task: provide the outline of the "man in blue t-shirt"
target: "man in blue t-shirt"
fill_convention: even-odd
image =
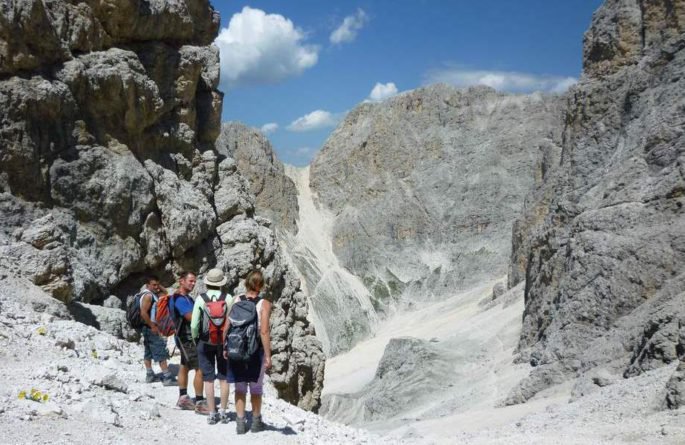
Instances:
[[[208,414],[208,408],[203,396],[203,380],[199,365],[197,350],[191,334],[191,324],[194,301],[190,295],[196,284],[196,275],[191,272],[183,272],[179,278],[179,286],[173,297],[174,305],[174,314],[177,320],[177,327],[175,338],[176,344],[181,353],[181,364],[178,376],[179,392],[178,407],[185,410],[194,410],[200,414]],[[196,396],[194,402],[187,394],[188,376],[190,370],[195,370],[193,384]]]

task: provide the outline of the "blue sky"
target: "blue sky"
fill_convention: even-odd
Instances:
[[[346,112],[365,100],[382,100],[397,93],[440,81],[460,86],[487,84],[503,91],[524,92],[539,90],[556,92],[564,90],[579,77],[582,65],[582,36],[601,0],[552,1],[546,0],[493,0],[482,2],[459,0],[378,0],[374,1],[266,0],[247,3],[231,0],[211,2],[222,15],[221,32],[216,42],[221,51],[222,65],[221,89],[225,94],[222,120],[237,120],[265,130],[281,160],[296,165],[306,165]]]

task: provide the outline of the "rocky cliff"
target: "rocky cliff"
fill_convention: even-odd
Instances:
[[[216,143],[219,152],[235,159],[238,170],[248,181],[251,193],[255,196],[255,213],[272,221],[275,230],[282,230],[294,233],[297,229],[297,218],[298,212],[297,193],[293,181],[285,174],[283,165],[276,157],[270,142],[259,130],[251,128],[239,122],[222,123],[221,132]]]
[[[584,41],[584,76],[568,95],[562,151],[558,159],[551,158],[544,168],[550,171],[546,181],[528,196],[523,216],[515,225],[509,285],[525,280],[525,311],[519,348],[521,361],[530,362],[536,369],[510,394],[509,403],[524,401],[546,387],[580,375],[579,388],[598,371],[627,378],[678,360],[685,352],[685,222],[683,206],[685,198],[685,1],[608,0],[595,14]],[[682,400],[675,393],[683,378],[675,374],[669,400]]]
[[[340,307],[322,321],[321,326],[343,326],[345,331],[326,333],[336,343],[331,350],[344,350],[373,330],[378,318],[421,301],[443,298],[457,291],[506,274],[511,248],[511,226],[521,210],[525,194],[547,174],[543,160],[559,155],[561,124],[561,98],[536,94],[528,96],[503,94],[485,87],[461,90],[445,85],[434,85],[403,94],[382,103],[364,103],[352,111],[330,137],[310,166],[311,192],[318,206],[330,214],[333,220],[329,235],[334,253],[342,267],[360,279],[366,290],[367,308],[348,297],[346,304],[339,304],[331,292],[320,294],[322,307]]]
[[[219,16],[205,0],[98,1],[21,0],[0,6],[0,249],[0,269],[4,275],[26,278],[63,302],[99,303],[112,294],[123,297],[139,286],[142,273],[157,272],[165,284],[173,284],[175,273],[187,268],[201,273],[214,266],[222,267],[230,277],[229,287],[234,289],[250,267],[264,267],[274,304],[273,325],[274,368],[271,378],[281,397],[308,409],[317,409],[323,378],[323,354],[307,316],[307,301],[294,274],[288,270],[268,221],[254,216],[254,198],[231,157],[216,151],[214,143],[220,131],[222,95],[217,89],[219,77],[218,49],[210,45],[218,30]]]

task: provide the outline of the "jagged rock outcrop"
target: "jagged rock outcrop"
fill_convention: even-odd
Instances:
[[[355,394],[335,394],[325,397],[321,415],[349,424],[358,424],[371,422],[375,420],[387,419],[405,411],[408,406],[421,406],[434,397],[430,390],[452,386],[456,377],[454,373],[454,357],[447,348],[417,338],[404,337],[391,339],[386,347],[373,379],[363,390]]]
[[[204,271],[217,265],[227,272],[232,290],[251,267],[260,266],[265,270],[273,301],[273,382],[282,398],[308,409],[317,409],[323,380],[323,354],[307,316],[307,303],[292,272],[288,270],[268,221],[254,217],[254,198],[232,159],[214,149],[220,129],[222,94],[217,89],[219,78],[218,48],[210,46],[218,31],[219,17],[207,0],[97,1],[21,0],[0,6],[0,268],[11,277],[24,277],[64,303],[77,300],[71,307],[88,321],[118,335],[127,336],[120,325],[122,310],[86,306],[114,295],[122,300],[140,286],[143,273],[156,272],[168,286],[180,270]]]
[[[484,86],[461,90],[445,85],[434,85],[399,95],[382,103],[364,103],[349,113],[343,123],[334,131],[310,166],[310,183],[314,200],[322,210],[332,214],[333,222],[329,234],[335,255],[343,267],[359,278],[366,288],[371,310],[354,303],[353,297],[344,306],[351,308],[331,314],[339,324],[354,323],[356,335],[339,349],[347,349],[365,332],[372,332],[378,317],[421,300],[437,299],[506,273],[511,247],[511,228],[523,205],[523,199],[536,181],[540,182],[546,174],[543,160],[559,150],[562,100],[556,96],[503,94]],[[328,338],[340,337],[340,332],[329,332]],[[323,301],[320,306],[331,306],[335,302]],[[322,326],[333,325],[323,319]],[[366,315],[359,316],[360,307]]]
[[[544,388],[602,365],[611,375],[630,377],[678,360],[684,354],[679,342],[685,323],[685,204],[685,108],[685,1],[609,0],[596,12],[584,43],[584,76],[568,96],[561,156],[551,156],[545,167],[549,172],[546,181],[527,198],[523,217],[515,225],[509,286],[526,279],[526,302],[520,346],[520,361],[530,362],[536,369],[510,394],[509,403],[523,402]]]
[[[297,232],[297,220],[298,210],[297,193],[293,181],[285,175],[283,164],[277,158],[269,141],[259,130],[251,128],[239,122],[228,122],[222,124],[221,131],[216,143],[217,151],[236,160],[238,170],[249,183],[251,192],[255,197],[255,213],[272,221],[276,230],[283,230],[293,233]]]

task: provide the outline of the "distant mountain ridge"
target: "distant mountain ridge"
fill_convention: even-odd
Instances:
[[[682,204],[683,195],[683,88],[685,60],[685,2],[608,0],[595,14],[584,41],[584,73],[579,83],[563,96],[508,95],[483,87],[460,90],[438,84],[405,93],[381,103],[358,105],[338,126],[307,169],[288,171],[316,211],[308,214],[326,226],[315,242],[306,242],[306,232],[289,238],[289,252],[300,243],[293,260],[309,291],[313,317],[327,353],[334,356],[373,334],[376,325],[384,316],[506,274],[509,288],[524,282],[525,313],[516,360],[531,365],[531,375],[516,385],[503,403],[522,403],[552,385],[574,380],[576,397],[598,388],[597,375],[626,378],[681,360],[681,365],[669,385],[669,406],[679,406],[685,399],[685,329],[685,287],[681,272],[684,261]]]
[[[545,172],[541,170],[544,157],[558,156],[561,131],[561,97],[536,94],[528,96],[506,94],[484,87],[461,90],[445,85],[435,85],[405,93],[381,103],[363,103],[353,110],[333,133],[307,170],[305,182],[296,179],[300,195],[311,195],[313,211],[299,216],[321,222],[332,218],[325,235],[330,253],[321,252],[323,241],[304,248],[308,243],[307,234],[317,230],[312,222],[309,231],[283,238],[307,286],[314,316],[327,353],[332,354],[349,349],[358,341],[372,334],[379,319],[423,300],[444,298],[459,289],[506,274],[510,251],[511,226],[522,207],[524,196],[536,181],[542,181]],[[263,157],[261,142],[242,149],[241,157],[252,159]],[[247,136],[233,134],[233,139],[223,139],[223,144],[247,145]],[[321,262],[335,264],[331,269]]]

